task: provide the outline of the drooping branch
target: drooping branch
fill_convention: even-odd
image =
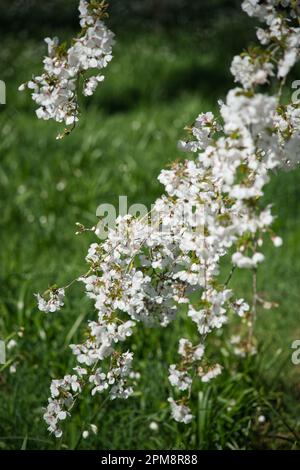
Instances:
[[[253,331],[257,310],[257,268],[264,261],[263,248],[264,239],[269,235],[275,246],[280,246],[282,240],[270,231],[273,218],[270,205],[262,208],[264,189],[274,168],[299,161],[300,104],[290,103],[283,106],[280,94],[270,95],[268,87],[273,82],[282,83],[299,56],[300,30],[297,20],[298,8],[291,2],[245,0],[241,6],[249,15],[257,17],[266,24],[256,32],[260,43],[233,59],[231,70],[240,86],[229,91],[225,103],[220,103],[220,119],[216,119],[211,112],[201,113],[189,131],[189,139],[180,142],[180,148],[190,153],[190,158],[160,172],[159,180],[165,187],[165,194],[155,201],[152,217],[162,223],[149,224],[149,218],[140,219],[129,216],[117,217],[115,229],[109,229],[107,239],[91,245],[86,259],[89,265],[88,274],[79,279],[84,283],[87,296],[94,302],[97,319],[89,322],[87,339],[84,343],[70,346],[79,364],[74,370],[74,374],[52,382],[51,395],[45,417],[49,430],[61,436],[60,422],[70,413],[75,398],[84,386],[91,387],[91,393],[106,393],[111,399],[128,397],[132,392],[131,382],[135,376],[131,369],[133,355],[130,351],[123,352],[120,346],[138,327],[138,322],[165,327],[175,318],[180,305],[184,304],[198,334],[197,345],[187,338],[179,338],[179,364],[170,364],[169,379],[176,396],[169,399],[174,420],[188,424],[194,417],[188,404],[194,382],[207,382],[221,373],[221,365],[211,361],[206,351],[206,344],[214,331],[222,327],[228,320],[228,312],[233,310],[238,316],[250,318],[245,348],[242,343],[238,350],[244,353],[253,341]],[[252,285],[253,291],[252,308],[243,298],[236,298],[229,284],[232,274],[238,268],[251,270],[253,274]],[[43,311],[54,311],[62,306],[64,292],[56,289],[38,300]],[[221,282],[220,267],[222,258],[227,255],[232,267],[225,284]],[[86,2],[80,2],[86,6],[86,12],[91,11]]]

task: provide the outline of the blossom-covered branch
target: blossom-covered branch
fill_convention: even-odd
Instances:
[[[209,112],[200,114],[189,130],[189,140],[178,143],[181,149],[190,153],[190,158],[173,164],[171,168],[161,172],[158,179],[165,187],[165,194],[155,201],[152,216],[155,222],[150,224],[148,218],[140,219],[128,215],[117,218],[115,230],[110,229],[106,241],[92,244],[86,259],[89,265],[88,274],[79,279],[84,283],[87,296],[93,301],[98,316],[88,324],[88,339],[81,344],[70,346],[79,364],[73,374],[52,382],[49,404],[44,417],[49,427],[57,436],[61,435],[60,421],[65,420],[82,388],[90,384],[92,394],[108,393],[111,399],[119,397],[126,398],[133,392],[131,382],[135,376],[131,369],[132,355],[131,351],[122,352],[120,346],[133,332],[139,322],[165,327],[173,321],[182,305],[199,335],[195,345],[189,338],[179,338],[179,363],[169,365],[169,380],[175,395],[169,398],[173,418],[179,422],[188,423],[194,418],[189,402],[193,386],[212,379],[221,373],[222,365],[211,361],[206,351],[206,344],[211,333],[228,322],[230,312],[245,318],[248,329],[243,337],[235,342],[235,351],[242,355],[256,352],[252,334],[258,300],[256,274],[259,265],[264,261],[263,244],[266,237],[270,237],[276,247],[283,241],[270,229],[274,218],[270,205],[264,207],[262,198],[271,173],[276,167],[292,167],[299,159],[299,104],[281,102],[282,87],[288,73],[299,57],[300,33],[297,2],[270,0],[245,0],[241,6],[251,16],[255,16],[264,22],[264,27],[257,30],[259,44],[233,59],[231,70],[239,86],[229,91],[225,101],[220,103],[220,121]],[[251,307],[243,298],[237,298],[228,284],[236,268],[250,269],[253,273],[253,302]],[[61,306],[64,291],[55,289],[47,299],[38,298],[43,311],[52,311]],[[228,278],[224,282],[220,266],[222,258],[227,255],[233,267]],[[270,82],[277,90],[273,96],[268,93]]]
[[[45,38],[48,48],[48,55],[44,60],[44,72],[39,76],[34,77],[28,82],[19,87],[20,92],[27,88],[32,90],[32,97],[39,107],[36,111],[38,118],[46,120],[53,119],[58,122],[63,122],[68,126],[63,133],[58,135],[58,139],[70,133],[78,120],[79,113],[78,96],[78,88],[83,80],[82,92],[84,96],[91,96],[95,91],[99,83],[104,80],[104,76],[101,72],[112,59],[112,48],[114,41],[114,35],[106,26],[103,21],[106,16],[107,5],[105,1],[95,0],[88,1],[80,0],[79,5],[81,31],[68,48],[67,43],[59,44],[58,38]],[[93,70],[93,75],[85,76],[89,70]]]

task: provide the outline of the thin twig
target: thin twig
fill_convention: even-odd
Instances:
[[[250,314],[250,320],[248,339],[248,343],[249,351],[251,351],[251,346],[253,341],[254,327],[256,318],[257,310],[257,269],[255,268],[253,269],[252,280],[252,306]]]

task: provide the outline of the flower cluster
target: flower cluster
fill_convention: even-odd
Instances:
[[[38,303],[38,307],[40,311],[48,313],[52,313],[57,311],[58,310],[64,305],[65,290],[66,289],[53,287],[53,288],[48,289],[42,296],[40,294],[36,294],[36,296]]]
[[[242,8],[251,16],[256,16],[267,24],[258,31],[259,46],[233,60],[232,69],[235,78],[242,86],[230,90],[224,103],[220,103],[220,122],[210,113],[201,113],[189,129],[189,140],[180,142],[180,148],[191,153],[191,158],[173,164],[171,168],[161,172],[158,179],[165,187],[165,194],[154,202],[150,225],[148,218],[118,217],[115,229],[110,229],[105,243],[92,243],[86,258],[89,265],[89,272],[79,279],[85,286],[86,294],[94,303],[98,318],[88,324],[88,339],[82,344],[70,346],[80,365],[76,369],[76,375],[52,382],[51,396],[45,418],[50,428],[57,436],[61,433],[59,422],[65,419],[73,404],[75,395],[83,389],[83,385],[92,384],[92,394],[107,392],[111,399],[118,397],[127,398],[133,392],[130,384],[132,352],[121,353],[119,344],[132,335],[133,329],[138,322],[167,326],[183,308],[195,326],[196,345],[188,338],[179,339],[179,363],[169,366],[169,381],[174,390],[174,397],[169,398],[173,418],[178,422],[189,423],[193,417],[189,404],[193,384],[210,381],[221,373],[223,367],[206,355],[206,343],[212,332],[219,329],[228,321],[231,313],[243,318],[247,327],[246,336],[234,340],[235,350],[241,355],[254,353],[253,328],[258,298],[256,290],[256,271],[264,259],[262,248],[266,236],[270,237],[276,247],[281,245],[281,240],[270,228],[274,218],[270,206],[263,207],[262,197],[271,172],[288,159],[296,160],[299,151],[296,145],[299,138],[299,112],[296,104],[281,105],[281,91],[284,78],[299,55],[298,44],[300,28],[294,25],[297,8],[292,1],[269,1],[245,0]],[[251,307],[244,299],[236,298],[228,284],[235,268],[251,269],[253,276],[253,297]],[[279,84],[279,92],[273,96],[256,89],[272,79]],[[231,253],[232,270],[224,280],[221,266],[222,257]],[[39,303],[42,310],[52,311],[48,301],[44,303],[39,296]]]
[[[70,413],[84,387],[91,385],[91,394],[93,395],[107,391],[110,399],[122,398],[126,399],[132,395],[133,391],[132,385],[135,384],[139,374],[134,372],[131,369],[133,354],[128,351],[122,354],[115,351],[111,348],[106,357],[110,355],[110,363],[106,371],[96,365],[102,360],[97,357],[89,358],[87,367],[75,366],[73,375],[66,375],[63,379],[57,380],[52,380],[50,388],[51,395],[48,401],[48,405],[44,415],[44,419],[48,426],[48,431],[53,432],[56,437],[61,437],[62,433],[61,425],[60,421],[64,421]],[[72,345],[73,352],[77,353],[81,356],[81,351],[78,350],[77,346]],[[80,362],[86,359],[82,357],[77,359]]]
[[[92,95],[100,82],[104,81],[104,77],[100,72],[109,63],[112,58],[113,33],[107,28],[103,21],[106,15],[107,6],[104,1],[92,1],[80,0],[79,6],[81,31],[68,49],[66,43],[59,44],[58,38],[51,39],[47,37],[45,40],[48,46],[48,55],[44,60],[44,72],[19,87],[20,91],[26,88],[32,90],[32,97],[39,107],[36,111],[38,118],[46,120],[53,119],[58,122],[64,122],[67,126],[74,125],[78,119],[79,112],[78,99],[78,89],[80,85],[80,80],[83,76],[83,95],[88,96]],[[85,73],[92,69],[95,75],[85,78]],[[70,128],[65,130],[64,134],[59,135],[60,138],[70,132]]]
[[[268,80],[269,77],[273,76],[273,64],[267,61],[267,57],[263,61],[261,56],[258,56],[255,52],[251,54],[251,52],[242,56],[235,56],[232,62],[231,68],[231,72],[235,78],[235,81],[241,83],[245,89],[250,89],[255,86],[265,84]]]

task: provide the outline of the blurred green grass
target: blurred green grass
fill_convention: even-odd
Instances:
[[[16,92],[18,85],[40,70],[41,58],[45,52],[44,46],[36,40],[7,37],[0,51],[0,59],[3,64],[2,80],[7,83],[7,105],[0,108],[0,186],[1,190],[0,251],[0,336],[4,338],[24,326],[25,332],[16,350],[17,372],[11,375],[6,368],[1,373],[0,448],[72,448],[77,445],[83,448],[127,449],[134,448],[156,449],[169,448],[227,448],[280,447],[280,439],[262,440],[261,431],[269,432],[269,427],[284,435],[288,447],[295,440],[278,415],[284,402],[285,421],[299,428],[299,368],[290,363],[291,341],[300,337],[299,314],[299,281],[300,277],[299,172],[274,174],[266,193],[266,202],[271,201],[278,216],[274,227],[284,240],[283,248],[267,247],[266,262],[259,275],[259,290],[268,298],[279,303],[279,309],[258,312],[257,334],[264,349],[265,367],[259,372],[260,364],[231,362],[221,350],[229,370],[213,386],[204,388],[201,395],[193,398],[194,409],[205,407],[191,428],[182,426],[171,421],[165,401],[169,391],[167,376],[168,364],[174,362],[178,336],[195,330],[180,318],[165,331],[140,328],[132,344],[138,359],[135,364],[143,375],[136,396],[125,402],[110,403],[101,409],[101,397],[83,400],[67,427],[65,437],[57,442],[47,432],[41,416],[48,394],[50,378],[61,376],[74,365],[68,343],[80,341],[84,322],[95,315],[92,306],[84,297],[81,286],[72,287],[64,309],[55,315],[45,315],[37,311],[33,293],[40,292],[53,283],[64,285],[85,270],[84,256],[92,239],[89,235],[75,236],[75,222],[93,226],[97,207],[101,202],[117,204],[119,195],[127,195],[129,204],[140,202],[149,206],[163,190],[156,178],[161,168],[177,158],[184,158],[177,150],[177,142],[184,134],[183,127],[192,122],[199,112],[216,109],[216,102],[231,85],[228,69],[232,55],[246,45],[251,34],[246,26],[233,20],[215,26],[214,31],[168,31],[160,30],[121,34],[115,48],[114,59],[107,69],[105,82],[91,99],[82,103],[82,114],[79,125],[72,135],[62,141],[54,140],[59,128],[55,124],[37,120],[30,96]],[[90,441],[77,441],[83,428],[82,417],[88,422],[93,415],[100,432]],[[246,274],[238,272],[232,282],[241,295],[249,294]],[[257,428],[255,417],[259,407],[266,410],[269,420],[266,429]],[[159,432],[150,431],[149,424],[153,420],[159,423]]]

